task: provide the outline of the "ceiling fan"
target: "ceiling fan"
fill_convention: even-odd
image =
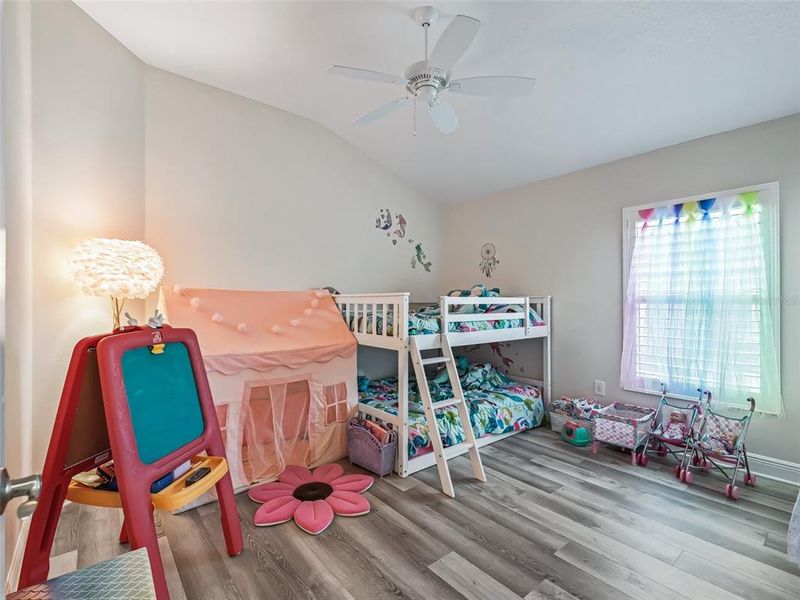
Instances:
[[[462,79],[451,79],[451,68],[464,54],[476,36],[481,24],[479,20],[465,15],[457,15],[444,31],[430,54],[428,50],[428,34],[430,26],[437,21],[441,13],[433,6],[424,6],[413,11],[413,19],[424,29],[424,59],[409,66],[401,77],[381,72],[353,67],[337,65],[330,66],[328,71],[341,76],[404,86],[409,94],[375,109],[357,118],[353,123],[357,125],[363,125],[376,121],[413,100],[415,106],[418,100],[425,105],[435,127],[443,134],[451,134],[459,128],[459,121],[454,109],[441,95],[446,92],[465,95],[492,97],[524,96],[531,93],[535,82],[534,78],[511,76],[481,76]],[[414,134],[416,134],[416,111],[414,111]]]

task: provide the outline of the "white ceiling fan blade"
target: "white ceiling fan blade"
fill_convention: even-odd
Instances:
[[[526,96],[534,90],[535,79],[526,77],[506,76],[480,76],[451,81],[448,88],[451,92],[466,95],[493,97]]]
[[[442,99],[438,98],[434,103],[428,106],[430,116],[436,128],[443,134],[448,135],[456,131],[459,126],[459,121],[454,109],[451,105]]]
[[[408,102],[410,98],[406,97],[403,97],[381,106],[359,117],[353,121],[353,124],[358,125],[362,125],[370,123],[379,119],[387,115]]]
[[[442,34],[432,52],[429,60],[432,65],[448,70],[461,58],[476,36],[481,24],[479,20],[463,15],[457,15]]]
[[[326,70],[330,73],[350,78],[366,80],[399,85],[405,85],[408,81],[402,77],[381,72],[358,68],[338,65],[333,65]]]

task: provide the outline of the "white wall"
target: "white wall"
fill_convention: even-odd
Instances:
[[[6,163],[0,160],[0,464],[5,465],[5,371],[6,321],[5,317],[6,291],[6,198],[5,182],[6,178]],[[0,76],[0,156],[5,156],[6,141],[5,136],[6,127],[5,122],[5,87],[7,83]],[[4,0],[0,0],[0,73],[5,65],[1,62],[5,56],[4,48],[5,40],[5,33],[10,30],[10,26],[6,26],[5,22],[9,16]],[[5,580],[5,517],[0,514],[0,580]]]
[[[316,123],[290,113],[148,66],[146,80],[146,241],[160,252],[166,263],[165,282],[197,286],[262,289],[298,289],[329,284],[344,292],[383,291],[411,291],[426,301],[438,296],[441,258],[439,244],[439,207],[347,143]],[[407,237],[395,246],[374,224],[381,207],[402,213],[408,222]],[[421,242],[433,264],[431,272],[410,266],[414,246],[406,242],[409,237]]]
[[[9,290],[7,311],[8,331],[8,410],[6,455],[16,477],[41,470],[72,346],[83,336],[107,330],[112,322],[108,298],[87,298],[73,287],[68,267],[69,251],[80,241],[93,236],[141,239],[144,234],[144,64],[69,1],[39,1],[31,3],[14,3],[15,21],[3,22],[16,45],[4,47],[4,66],[12,67],[8,73],[4,68],[7,123],[14,123],[12,131],[5,131],[10,168],[6,184],[9,222],[8,255]]]
[[[33,332],[34,387],[34,424],[49,432],[72,346],[81,336],[108,330],[111,324],[110,299],[88,298],[73,286],[66,258],[77,243],[94,236],[142,240],[144,229],[144,64],[71,2],[33,2],[32,14],[33,206],[34,323]],[[37,435],[33,447],[34,457],[43,457],[49,436]]]
[[[800,460],[800,282],[800,141],[800,114],[790,117],[724,133],[507,191],[480,201],[450,206],[445,215],[443,242],[445,260],[442,268],[444,288],[485,280],[477,270],[479,248],[485,242],[495,242],[500,265],[490,283],[509,293],[553,294],[553,394],[592,393],[594,379],[605,380],[608,398],[654,404],[654,397],[622,391],[618,385],[622,329],[622,208],[751,184],[779,181],[781,194],[782,310],[782,389],[787,412],[784,420],[759,415],[753,422],[748,447],[752,452],[796,463]],[[507,352],[519,352],[518,364],[528,364],[531,343]],[[525,371],[537,372],[534,362]]]

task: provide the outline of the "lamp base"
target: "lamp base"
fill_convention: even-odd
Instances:
[[[111,296],[112,308],[112,313],[113,323],[112,330],[116,330],[120,328],[121,322],[121,316],[122,312],[125,302],[125,298],[118,298]]]

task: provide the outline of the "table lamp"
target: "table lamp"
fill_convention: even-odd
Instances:
[[[85,294],[96,296],[109,296],[112,302],[113,320],[113,329],[120,328],[120,316],[126,299],[144,299],[157,287],[164,273],[163,262],[157,252],[149,246],[139,241],[102,238],[92,238],[81,243],[72,251],[71,262],[74,279]]]

